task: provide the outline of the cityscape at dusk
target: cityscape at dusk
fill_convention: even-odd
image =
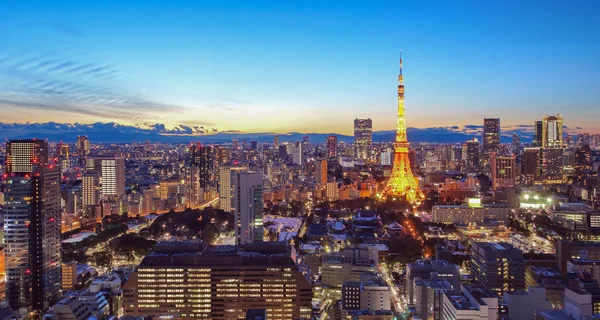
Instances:
[[[596,320],[600,318],[600,93],[600,1],[525,1],[520,3],[367,1],[122,1],[0,2],[0,37],[0,320],[510,320]]]

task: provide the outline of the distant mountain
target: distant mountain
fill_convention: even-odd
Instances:
[[[275,135],[279,135],[279,141],[284,142],[301,141],[303,136],[308,136],[311,142],[322,143],[326,141],[327,136],[336,135],[340,142],[353,142],[353,136],[330,133],[300,133],[296,132],[284,133],[248,133],[237,131],[218,132],[214,130],[196,126],[192,127],[182,125],[170,129],[162,124],[155,124],[143,126],[130,126],[111,122],[105,123],[100,122],[89,124],[76,124],[49,122],[45,123],[0,123],[0,138],[7,139],[16,139],[37,138],[58,141],[72,142],[76,141],[77,135],[87,135],[92,142],[108,142],[123,143],[135,141],[185,142],[194,141],[200,141],[208,143],[220,143],[229,142],[234,139],[241,140],[273,141]],[[474,138],[481,139],[482,127],[474,125],[455,127],[407,128],[407,134],[411,142],[459,143]],[[530,142],[532,135],[530,126],[522,125],[503,130],[501,139],[503,143],[511,143],[513,132],[517,132],[524,142]],[[373,131],[373,142],[392,142],[395,138],[395,131]]]

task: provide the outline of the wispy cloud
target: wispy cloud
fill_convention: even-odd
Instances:
[[[108,120],[145,120],[159,118],[162,114],[186,111],[186,107],[163,102],[139,94],[138,86],[127,78],[124,72],[113,66],[86,61],[79,61],[71,59],[64,59],[58,56],[18,55],[13,52],[0,49],[0,85],[3,89],[0,93],[0,105],[29,109],[48,110],[76,115],[81,115]],[[183,132],[193,131],[193,128],[178,128]],[[118,80],[119,86],[114,85]]]

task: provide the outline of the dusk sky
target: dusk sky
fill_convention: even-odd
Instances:
[[[600,132],[600,1],[326,1],[63,1],[25,1],[7,0],[0,2],[0,122],[46,122],[73,123],[114,122],[130,125],[154,124],[198,126],[248,132],[334,132],[348,134],[352,131],[352,119],[372,117],[374,130],[394,130],[396,118],[396,93],[399,51],[403,50],[407,124],[412,127],[481,125],[484,117],[500,117],[503,126],[531,124],[546,114],[562,113],[567,127],[580,127],[589,132]]]

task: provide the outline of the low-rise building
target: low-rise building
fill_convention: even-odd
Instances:
[[[474,319],[485,320],[498,320],[498,299],[494,294],[483,288],[478,286],[461,286],[461,293],[445,293],[443,296],[441,319],[448,320],[470,320]]]

